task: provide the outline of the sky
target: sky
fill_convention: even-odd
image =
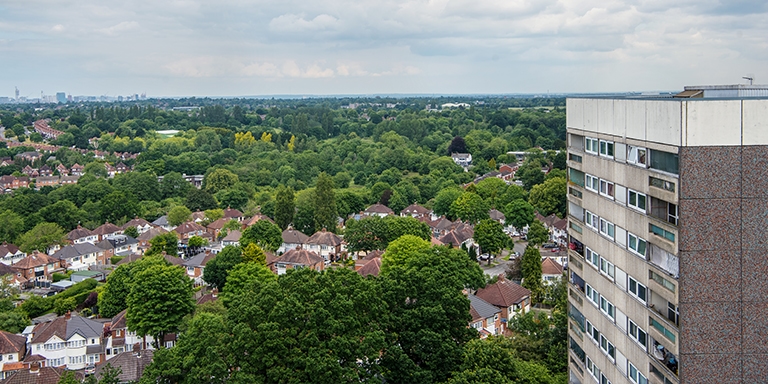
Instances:
[[[743,84],[742,76],[753,75],[756,84],[768,84],[768,3],[764,0],[637,0],[283,0],[279,1],[239,0],[0,0],[0,96],[13,96],[14,87],[19,87],[21,96],[36,97],[63,92],[74,95],[125,95],[146,92],[149,97],[178,96],[320,95],[359,94],[452,94],[575,93],[680,90],[684,85]]]

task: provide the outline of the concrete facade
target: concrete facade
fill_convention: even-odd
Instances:
[[[768,248],[768,106],[767,99],[678,99],[580,98],[567,100],[569,235],[569,344],[570,382],[575,383],[683,383],[716,382],[752,383],[763,381],[768,367],[768,339],[762,331],[768,324],[768,282],[768,263],[763,256]]]

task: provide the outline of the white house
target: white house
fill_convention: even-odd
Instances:
[[[85,318],[77,316],[71,316],[69,313],[50,321],[36,325],[27,337],[30,348],[30,354],[43,356],[46,360],[45,366],[58,367],[64,367],[69,370],[76,370],[83,369],[89,365],[93,365],[101,361],[103,350],[102,339],[103,327],[101,323]]]
[[[60,260],[66,263],[67,269],[77,271],[87,270],[91,266],[104,264],[103,256],[104,254],[101,249],[90,243],[80,243],[66,246],[54,253],[52,257]],[[102,257],[99,257],[100,253]]]
[[[26,257],[26,253],[22,252],[16,245],[3,242],[0,246],[0,260],[3,264],[10,265],[14,264],[22,259]]]
[[[4,379],[11,374],[15,365],[24,359],[26,352],[26,337],[9,333],[5,331],[0,331],[0,380]]]

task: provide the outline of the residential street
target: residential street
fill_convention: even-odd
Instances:
[[[506,267],[509,262],[500,257],[495,260],[499,263],[495,267],[493,261],[490,266],[486,266],[486,262],[481,262],[481,268],[483,269],[484,273],[491,276],[495,276],[506,272]],[[516,242],[513,250],[522,255],[528,242]],[[506,256],[509,252],[508,250],[504,250],[502,255]]]

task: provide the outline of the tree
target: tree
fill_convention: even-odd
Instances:
[[[203,277],[203,280],[207,283],[221,290],[223,289],[226,283],[229,272],[237,265],[243,262],[243,258],[239,247],[231,246],[226,246],[222,251],[217,254],[214,258],[207,263]]]
[[[137,216],[139,212],[139,208],[138,203],[134,197],[119,190],[115,190],[102,198],[99,204],[100,207],[101,217],[107,221],[116,222],[126,218],[131,218]]]
[[[567,182],[565,178],[556,177],[545,181],[541,184],[536,185],[530,190],[529,201],[542,215],[547,216],[554,213],[561,217],[565,216],[567,204],[566,196],[567,192]]]
[[[437,193],[433,207],[434,213],[439,216],[450,216],[451,212],[450,210],[452,205],[463,193],[462,189],[456,188],[446,188],[441,190]]]
[[[242,247],[247,247],[249,244],[254,243],[258,245],[263,249],[271,252],[275,252],[279,248],[283,241],[282,238],[282,232],[278,226],[266,220],[258,220],[255,224],[247,228],[243,232],[239,242]]]
[[[66,370],[64,372],[57,383],[58,384],[81,384],[81,381],[77,379],[74,371],[70,371]]]
[[[528,289],[532,292],[532,300],[538,302],[539,296],[541,292],[542,267],[541,260],[541,256],[539,251],[535,246],[528,245],[526,248],[521,261],[521,270],[523,278],[522,286]]]
[[[82,222],[84,222],[87,216],[85,212],[80,209],[72,202],[68,200],[61,200],[54,203],[41,209],[39,212],[45,221],[59,224],[62,227],[67,230],[73,229]]]
[[[208,241],[205,239],[199,236],[193,236],[189,238],[188,243],[189,247],[202,247],[208,245]]]
[[[22,216],[10,210],[4,210],[0,215],[0,222],[4,224],[0,226],[0,241],[11,243],[15,243],[17,237],[24,232],[24,221]]]
[[[86,384],[118,384],[122,382],[119,377],[122,373],[122,368],[118,367],[114,367],[109,363],[105,363],[107,364],[101,368],[98,380],[95,375],[88,376],[85,381]]]
[[[24,328],[30,324],[29,319],[21,312],[17,310],[10,311],[4,311],[0,312],[0,329],[7,332],[17,334],[22,332]]]
[[[213,195],[202,189],[193,188],[188,193],[184,202],[184,206],[188,208],[193,211],[203,211],[218,208],[218,204]]]
[[[98,302],[99,312],[103,317],[110,318],[116,315],[127,307],[125,299],[130,291],[132,280],[131,270],[133,267],[133,263],[122,265],[118,267],[108,276],[105,284],[98,297]]]
[[[160,183],[160,188],[163,198],[186,197],[190,190],[194,187],[183,177],[181,173],[175,172],[170,172],[165,175]]]
[[[466,153],[468,152],[466,144],[464,138],[460,136],[455,136],[452,140],[448,147],[447,153],[449,156],[453,153]]]
[[[54,310],[57,315],[61,316],[70,311],[76,310],[77,303],[75,297],[69,297],[64,299],[56,300],[54,306]]]
[[[184,206],[174,206],[168,213],[168,222],[170,225],[177,226],[181,224],[190,220],[192,212],[191,213],[190,209]]]
[[[535,220],[535,214],[534,207],[526,201],[522,199],[517,199],[508,204],[507,205],[504,210],[506,221],[511,224],[516,228],[520,230],[529,225]]]
[[[537,220],[535,220],[530,224],[527,236],[529,244],[533,245],[537,245],[542,244],[549,240],[549,233],[542,223]]]
[[[266,266],[266,255],[263,249],[255,243],[251,243],[243,248],[242,253],[242,258],[244,262],[257,263]]]
[[[484,219],[489,218],[489,209],[487,205],[479,195],[469,192],[465,192],[455,200],[451,206],[450,211],[452,216],[456,217],[468,223],[475,224]]]
[[[377,216],[371,216],[356,220],[348,220],[344,234],[344,238],[347,244],[347,250],[350,252],[358,252],[362,251],[366,252],[374,250],[384,249],[386,240],[386,231],[387,225],[381,217]]]
[[[335,232],[337,224],[338,215],[336,205],[333,180],[326,172],[321,172],[317,179],[317,183],[315,193],[315,207],[314,211],[315,221],[315,227],[320,229],[324,228],[331,232]]]
[[[137,238],[139,235],[137,228],[134,226],[129,226],[124,230],[124,234],[127,236],[134,237],[132,238]]]
[[[194,310],[195,306],[192,296],[192,281],[188,278],[184,269],[176,266],[156,264],[137,272],[134,276],[134,281],[139,283],[133,284],[126,299],[127,309],[126,318],[128,329],[136,332],[139,336],[152,335],[155,341],[155,348],[160,348],[165,334],[176,332],[183,318]]]
[[[149,200],[158,201],[162,198],[162,192],[156,176],[152,173],[148,172],[140,172],[134,171],[115,175],[112,182],[113,186],[117,189],[134,196],[139,201]]]
[[[497,221],[490,219],[483,219],[475,228],[474,237],[481,249],[482,253],[488,253],[492,255],[497,255],[505,245],[508,237],[503,231],[503,226]],[[488,262],[490,265],[490,258],[488,258]]]
[[[523,182],[523,187],[526,191],[530,191],[534,185],[541,184],[545,178],[545,174],[541,171],[542,165],[537,159],[529,158],[518,170],[515,175],[517,179]]]
[[[284,230],[292,223],[295,213],[295,198],[293,189],[280,184],[276,190],[275,201],[275,208],[274,217],[275,221],[280,228]]]
[[[490,207],[495,208],[499,206],[500,200],[508,187],[505,181],[499,178],[493,177],[489,177],[476,184],[477,192],[486,202]]]
[[[219,191],[230,188],[236,184],[239,180],[238,176],[229,170],[222,168],[218,168],[211,171],[204,177],[203,184],[203,189],[207,192],[213,194]]]
[[[395,216],[387,216],[382,219],[386,226],[385,240],[384,247],[388,246],[390,242],[396,240],[402,236],[407,235],[413,235],[427,241],[431,240],[432,236],[432,232],[427,224],[409,216],[405,217]]]
[[[19,237],[18,240],[18,246],[24,253],[30,253],[35,250],[39,250],[43,252],[47,252],[51,246],[64,244],[66,239],[66,235],[64,231],[59,225],[54,223],[43,222],[38,224],[33,228]]]
[[[150,240],[150,247],[145,253],[145,255],[160,255],[163,251],[168,255],[174,256],[178,256],[178,238],[175,232],[171,232],[165,233],[157,236]]]
[[[104,162],[92,162],[85,165],[84,170],[83,169],[84,174],[89,174],[98,177],[105,178],[108,176],[106,168]]]
[[[203,219],[204,226],[224,217],[224,210],[219,208],[214,209],[204,210],[204,221]]]

